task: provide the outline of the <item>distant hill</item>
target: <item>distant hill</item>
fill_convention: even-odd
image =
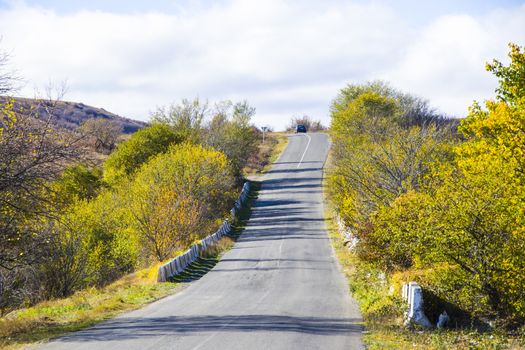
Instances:
[[[81,103],[62,101],[58,101],[53,108],[53,114],[55,117],[53,123],[58,126],[66,129],[73,130],[77,128],[81,123],[88,119],[95,118],[101,118],[116,121],[122,125],[122,129],[124,133],[129,134],[133,133],[147,125],[147,123],[119,116],[103,109],[86,105]],[[15,110],[20,111],[28,111],[32,109],[42,117],[47,117],[47,110],[46,106],[51,106],[49,101],[38,99],[23,98],[15,97]],[[0,102],[3,102],[8,98],[4,96],[0,96]]]

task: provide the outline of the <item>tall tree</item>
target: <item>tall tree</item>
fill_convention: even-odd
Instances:
[[[82,153],[80,149],[76,147],[79,141],[78,137],[69,133],[54,131],[51,126],[54,117],[51,106],[46,102],[45,108],[50,112],[44,120],[36,113],[21,114],[14,111],[12,101],[7,101],[0,109],[0,214],[2,218],[0,222],[0,239],[4,242],[0,249],[0,266],[7,268],[36,259],[36,254],[43,234],[38,227],[34,227],[27,222],[33,218],[51,215],[48,205],[50,189],[50,182],[58,177],[66,165],[79,159]]]

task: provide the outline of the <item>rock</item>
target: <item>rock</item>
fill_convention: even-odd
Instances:
[[[438,329],[441,329],[445,327],[448,323],[450,319],[446,311],[442,311],[444,312],[440,314],[438,320],[437,325],[436,325]]]

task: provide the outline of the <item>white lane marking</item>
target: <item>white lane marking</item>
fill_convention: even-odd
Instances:
[[[311,139],[311,137],[307,134],[303,134],[308,137],[308,142],[305,149],[303,154],[298,165],[297,166],[298,169],[300,167],[303,160],[308,149]]]

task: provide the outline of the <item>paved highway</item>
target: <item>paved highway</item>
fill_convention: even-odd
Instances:
[[[235,245],[210,272],[179,293],[156,302],[142,309],[128,313],[88,329],[59,338],[40,348],[49,349],[254,349],[362,349],[360,319],[358,307],[350,298],[346,283],[334,256],[325,228],[321,190],[322,169],[329,147],[329,140],[325,134],[298,134],[289,136],[289,144],[270,172],[264,176],[261,190],[247,227]]]

